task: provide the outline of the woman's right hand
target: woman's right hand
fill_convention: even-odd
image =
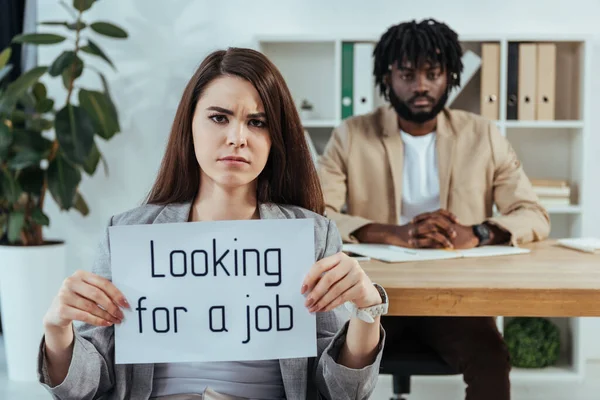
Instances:
[[[71,276],[65,279],[58,293],[46,314],[43,321],[46,328],[68,328],[75,320],[98,326],[110,326],[123,320],[124,315],[120,307],[131,308],[123,295],[109,280],[87,271],[78,270]]]

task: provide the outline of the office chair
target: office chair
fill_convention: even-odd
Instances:
[[[411,376],[455,375],[459,374],[438,356],[433,350],[421,343],[418,339],[409,329],[404,331],[399,339],[394,339],[393,344],[388,338],[383,353],[380,369],[380,374],[392,375],[393,379],[393,396],[389,400],[403,400],[405,394],[410,394],[411,384]]]

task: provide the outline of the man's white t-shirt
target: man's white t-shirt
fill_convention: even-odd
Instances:
[[[440,207],[440,200],[438,166],[436,146],[437,137],[435,132],[422,136],[413,136],[405,132],[400,131],[404,145],[404,157],[402,191],[402,201],[401,214],[399,224],[403,225],[409,222],[416,216],[422,213],[426,212],[437,211]]]

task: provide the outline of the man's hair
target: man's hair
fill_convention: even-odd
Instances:
[[[434,63],[439,63],[448,77],[448,90],[460,85],[461,73],[463,69],[462,59],[462,50],[457,33],[445,24],[432,19],[426,19],[419,22],[413,20],[390,27],[381,37],[374,50],[374,71],[375,81],[378,86],[382,95],[388,100],[385,77],[389,74],[391,65],[396,64],[400,65],[404,62],[409,62],[416,68],[427,62]]]

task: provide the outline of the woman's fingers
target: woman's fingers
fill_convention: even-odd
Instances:
[[[329,270],[320,278],[314,287],[309,293],[305,302],[305,306],[310,308],[309,310],[314,308],[321,300],[323,296],[327,295],[331,288],[345,277],[349,273],[349,268],[343,264],[338,264],[336,267]]]
[[[131,308],[125,297],[116,287],[112,282],[107,279],[87,271],[78,271],[74,274],[83,281],[98,288],[103,290],[113,303],[126,308]]]
[[[63,303],[59,305],[58,312],[60,316],[66,320],[75,321],[79,321],[96,326],[110,326],[114,324],[112,322],[94,315],[83,310],[70,306]]]
[[[109,322],[118,324],[122,322],[123,317],[118,317],[113,315],[105,310],[101,308],[94,302],[84,297],[78,295],[73,293],[69,296],[63,300],[64,304],[74,308],[80,310]]]
[[[349,296],[352,294],[352,288],[358,284],[360,284],[361,276],[358,271],[350,271],[341,279],[331,286],[316,304],[309,308],[309,312],[315,312],[322,311],[331,304],[334,303],[338,305],[350,300]]]
[[[119,308],[108,296],[104,290],[81,280],[73,279],[72,281],[68,281],[67,284],[68,289],[73,292],[77,296],[86,299],[94,304],[95,308],[101,309],[97,306],[100,305],[106,312],[111,314],[112,316],[121,320],[124,318],[124,314]]]
[[[319,281],[323,275],[323,274],[337,266],[343,258],[344,254],[342,253],[338,253],[331,256],[322,259],[317,262],[311,267],[306,276],[303,282],[301,289],[301,293],[303,294],[307,292],[312,291],[315,286]]]
[[[358,297],[361,289],[359,286],[355,285],[348,289],[335,299],[320,310],[322,312],[327,312],[332,310],[338,307],[348,301],[351,301],[351,299]]]

